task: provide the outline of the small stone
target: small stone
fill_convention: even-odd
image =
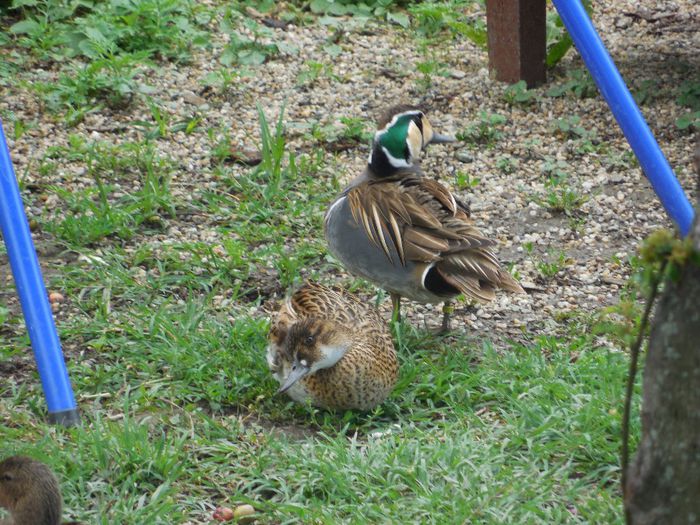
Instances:
[[[458,70],[451,70],[449,75],[453,78],[458,79],[462,79],[466,77],[466,73],[462,71]]]
[[[212,515],[212,519],[223,522],[232,520],[234,517],[234,511],[227,507],[217,507]]]
[[[49,302],[53,304],[56,303],[61,303],[65,301],[65,298],[61,293],[57,292],[50,292],[48,298],[49,298]]]
[[[466,163],[470,163],[474,161],[474,157],[470,150],[469,150],[465,148],[465,149],[458,150],[455,154],[455,158],[461,162]]]
[[[197,106],[204,106],[207,102],[205,99],[197,95],[190,91],[184,91],[182,95],[184,101],[190,104]]]
[[[240,523],[249,523],[253,521],[252,518],[246,518],[255,514],[255,510],[253,506],[248,504],[244,504],[236,507],[233,512],[233,517]]]

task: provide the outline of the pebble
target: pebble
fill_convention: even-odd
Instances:
[[[469,149],[465,148],[459,150],[455,152],[455,158],[461,162],[466,163],[470,163],[474,162],[474,157],[472,153]]]
[[[53,304],[57,304],[65,302],[65,298],[61,293],[57,292],[50,292],[48,296],[49,302]]]

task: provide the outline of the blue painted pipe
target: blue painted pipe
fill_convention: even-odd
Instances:
[[[0,226],[15,281],[48,407],[50,422],[69,426],[78,424],[80,419],[50,307],[44,282],[20,195],[4,132],[0,120]]]
[[[685,236],[690,229],[694,214],[693,208],[675,176],[673,171],[650,130],[627,87],[596,31],[580,0],[552,0],[567,30],[603,96],[607,102],[636,156],[645,174],[649,180],[667,212],[680,229],[681,234]]]

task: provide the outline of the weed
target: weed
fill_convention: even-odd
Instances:
[[[6,123],[12,123],[11,135],[14,140],[18,140],[28,131],[37,127],[37,121],[24,121],[16,117],[15,113],[10,113],[7,118]]]
[[[204,86],[208,86],[215,87],[224,92],[228,91],[242,76],[248,76],[251,74],[246,70],[233,70],[227,67],[221,67],[207,74],[201,81]]]
[[[84,113],[93,109],[98,105],[103,104],[112,108],[118,108],[129,104],[137,93],[149,91],[147,87],[140,84],[137,78],[146,67],[142,62],[145,58],[145,54],[129,55],[119,55],[107,54],[101,58],[95,59],[86,65],[72,64],[70,70],[60,75],[57,83],[38,83],[33,87],[44,95],[48,107],[55,111],[63,109],[69,111],[69,122],[74,124],[81,120]]]
[[[273,134],[270,129],[261,106],[258,105],[258,111],[262,142],[261,147],[262,160],[258,167],[254,170],[254,177],[263,181],[265,185],[262,195],[266,202],[279,197],[279,193],[283,185],[283,177],[287,175],[295,176],[293,160],[290,162],[288,170],[283,171],[282,164],[285,152],[285,143],[283,123],[284,108],[281,111]]]
[[[341,117],[340,120],[343,125],[343,129],[341,130],[339,135],[340,137],[361,142],[367,142],[373,137],[373,133],[367,130],[367,122],[360,117]]]
[[[148,99],[147,104],[154,122],[142,121],[136,121],[132,123],[135,127],[140,128],[144,131],[144,135],[147,140],[150,140],[158,138],[165,138],[169,134],[170,128],[170,122],[171,118],[169,114],[161,110],[161,109],[152,99]]]
[[[337,23],[339,20],[328,20],[332,17],[337,17],[350,16],[349,21],[355,23],[363,24],[365,20],[371,17],[385,18],[389,21],[407,28],[410,22],[408,16],[404,13],[393,8],[406,4],[405,0],[373,0],[362,2],[358,2],[355,0],[313,0],[303,3],[307,4],[312,12],[317,14],[332,15],[321,20],[330,25]]]
[[[530,198],[532,201],[554,213],[563,213],[570,217],[574,217],[579,211],[581,207],[588,199],[588,197],[579,193],[576,189],[570,186],[568,182],[568,164],[564,161],[551,158],[546,158],[542,168],[543,174],[547,177],[545,183],[545,192],[542,194],[531,194]]]
[[[61,60],[64,56],[61,51],[67,40],[66,22],[74,13],[77,6],[77,2],[66,2],[55,0],[14,0],[13,7],[21,11],[23,18],[10,27],[10,33],[18,36],[18,42],[21,46],[31,49],[40,60],[51,59]]]
[[[230,158],[231,152],[231,130],[229,126],[224,126],[219,129],[209,128],[207,131],[207,135],[211,148],[211,157],[220,165]]]
[[[533,197],[533,201],[553,212],[558,213],[563,213],[569,216],[573,216],[589,198],[580,194],[574,189],[564,186],[555,186],[549,188],[543,196],[537,196]]]
[[[237,11],[229,9],[221,24],[221,30],[229,35],[229,43],[225,46],[219,60],[224,66],[241,65],[260,65],[270,58],[280,53],[280,43],[265,43],[275,37],[273,32],[250,17],[244,17]],[[252,39],[247,37],[245,33],[253,35]]]
[[[172,216],[175,210],[170,191],[170,165],[157,156],[154,149],[148,144],[134,143],[119,147],[111,147],[107,144],[75,142],[71,145],[74,158],[85,164],[87,173],[93,177],[96,185],[81,192],[69,192],[57,187],[52,189],[66,205],[68,212],[59,220],[47,222],[44,227],[72,246],[88,246],[108,236],[115,236],[122,239],[131,239],[139,225],[158,226],[161,215]],[[140,188],[135,192],[118,196],[117,188],[108,178],[125,177],[138,177]],[[63,155],[61,148],[48,151],[48,155]]]
[[[629,150],[618,153],[610,153],[604,157],[603,161],[606,166],[612,170],[621,171],[626,171],[637,165],[637,161],[633,152]]]
[[[480,178],[470,176],[467,172],[457,171],[455,174],[455,184],[458,190],[464,190],[471,189],[477,187],[480,182]]]
[[[63,60],[81,55],[89,59],[104,58],[104,53],[94,48],[109,48],[112,55],[143,54],[148,57],[182,61],[189,58],[193,48],[208,45],[208,37],[202,26],[207,20],[205,9],[188,0],[145,0],[137,2],[110,1],[97,3],[80,1],[48,0],[16,0],[13,5],[21,10],[23,19],[12,26],[11,31],[18,36],[20,45],[29,48],[41,59]]]
[[[556,276],[561,271],[572,262],[563,250],[554,251],[549,249],[545,258],[535,253],[534,244],[531,242],[525,242],[523,245],[524,250],[533,261],[541,277],[546,280],[550,280]]]
[[[507,121],[505,116],[498,114],[490,114],[482,110],[479,115],[479,120],[466,128],[457,134],[458,140],[463,141],[469,144],[476,145],[482,144],[491,147],[502,137],[503,133],[499,128],[504,125]]]
[[[683,82],[678,89],[677,104],[690,108],[690,111],[679,117],[676,121],[676,125],[678,129],[691,131],[695,129],[700,129],[700,81],[696,80]]]
[[[570,264],[570,261],[562,250],[557,253],[555,254],[550,253],[548,258],[537,262],[536,267],[542,276],[547,279],[550,279],[556,276],[566,265]]]
[[[597,95],[597,88],[587,69],[575,69],[570,71],[569,78],[563,83],[552,87],[547,91],[547,95],[551,97],[559,97],[571,93],[578,98],[591,98]]]
[[[679,105],[687,107],[695,111],[700,111],[700,80],[690,80],[682,83],[678,88],[676,101]]]
[[[561,135],[565,138],[581,138],[588,137],[589,133],[586,129],[579,125],[581,119],[577,115],[554,120],[553,129],[556,133]]]
[[[545,61],[546,65],[551,68],[561,61],[568,51],[573,45],[573,41],[565,29],[563,22],[556,11],[548,11],[546,18],[546,31],[547,51]],[[590,0],[584,0],[583,5],[589,15],[592,13],[592,5]]]
[[[655,79],[646,79],[641,81],[637,88],[633,92],[634,97],[638,105],[643,105],[651,103],[656,98],[659,96],[659,82]]]
[[[419,92],[426,92],[433,86],[433,77],[437,75],[442,76],[446,76],[447,72],[445,68],[445,64],[435,59],[422,60],[416,64],[416,69],[421,75],[416,81],[416,85]]]
[[[305,69],[298,74],[297,79],[297,85],[302,86],[308,86],[314,84],[318,79],[322,77],[337,81],[340,79],[333,73],[333,68],[331,64],[326,64],[319,62],[309,61],[305,63]]]
[[[526,82],[522,80],[507,87],[504,92],[503,97],[506,102],[511,105],[531,105],[537,98],[537,92],[534,90],[528,90]]]
[[[496,167],[502,172],[506,174],[512,173],[518,169],[519,165],[518,160],[508,155],[505,155],[498,158],[496,162]]]

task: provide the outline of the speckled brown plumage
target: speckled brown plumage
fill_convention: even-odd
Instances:
[[[269,336],[268,363],[272,372],[281,384],[285,383],[295,362],[307,363],[311,371],[287,390],[288,395],[298,402],[310,401],[314,405],[327,408],[369,410],[385,400],[395,384],[398,373],[398,364],[391,336],[386,325],[375,308],[364,303],[346,291],[309,282],[295,292],[282,306],[272,324]],[[331,366],[324,365],[335,351],[343,355]],[[319,363],[324,367],[314,370]]]

